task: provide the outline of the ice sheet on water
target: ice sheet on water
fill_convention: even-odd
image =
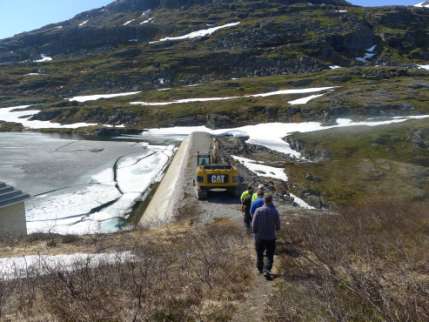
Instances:
[[[154,146],[146,145],[145,153],[136,153],[120,159],[117,163],[116,176],[112,168],[106,168],[91,176],[86,184],[65,190],[39,196],[30,200],[27,205],[27,227],[28,233],[45,232],[64,234],[85,234],[106,233],[118,230],[121,223],[127,218],[135,204],[149,191],[152,185],[160,180],[175,150],[175,146]]]

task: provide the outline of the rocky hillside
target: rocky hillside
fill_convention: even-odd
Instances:
[[[361,8],[340,0],[319,1],[287,0],[266,1],[262,0],[165,0],[119,0],[105,7],[80,14],[72,19],[0,41],[0,107],[34,104],[45,111],[35,118],[63,122],[91,121],[130,125],[138,127],[157,124],[201,124],[212,118],[207,111],[233,119],[220,125],[229,125],[251,121],[276,119],[280,114],[283,120],[326,119],[359,111],[358,115],[390,113],[423,112],[427,97],[421,89],[428,86],[428,73],[416,65],[426,65],[429,60],[429,9],[414,7]],[[318,104],[305,106],[306,112],[290,106],[281,99],[249,99],[240,101],[240,109],[245,111],[237,115],[236,103],[232,102],[178,106],[162,109],[130,106],[130,99],[124,99],[84,104],[64,100],[77,95],[143,91],[135,100],[167,101],[177,99],[231,95],[254,94],[282,89],[285,85],[292,87],[321,86],[339,86],[334,95],[327,96]],[[189,85],[197,85],[203,83],[203,87],[183,88]],[[381,89],[373,84],[383,79]],[[159,92],[168,88],[175,90]]]
[[[418,8],[395,7],[371,9],[352,7],[346,2],[341,0],[320,1],[284,0],[271,1],[253,0],[238,1],[184,0],[158,1],[152,0],[119,0],[105,7],[80,14],[72,19],[0,41],[0,63],[22,62],[39,60],[44,55],[58,59],[84,56],[88,54],[105,54],[109,51],[129,47],[134,48],[125,58],[139,58],[156,46],[148,46],[148,42],[170,36],[184,35],[190,32],[240,20],[241,25],[228,32],[220,32],[215,38],[192,45],[200,52],[211,52],[202,59],[206,61],[216,60],[216,54],[227,51],[230,57],[224,62],[225,73],[239,72],[270,74],[278,72],[299,72],[319,69],[328,64],[352,65],[365,63],[367,59],[356,60],[367,55],[367,50],[377,44],[373,63],[397,63],[414,59],[428,59],[428,14],[426,10]],[[167,43],[162,49],[179,49],[177,44]],[[245,65],[235,66],[241,57],[249,57]],[[154,64],[162,62],[156,56]]]

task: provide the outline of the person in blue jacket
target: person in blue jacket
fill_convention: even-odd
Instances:
[[[264,204],[264,190],[262,189],[258,189],[257,194],[257,199],[252,202],[250,212],[252,218],[258,208],[262,207]]]

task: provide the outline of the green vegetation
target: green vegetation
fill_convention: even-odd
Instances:
[[[363,203],[369,200],[384,198],[406,202],[428,200],[429,182],[429,154],[428,150],[429,142],[429,120],[419,120],[398,124],[373,128],[363,127],[340,129],[303,134],[296,134],[289,138],[290,142],[301,148],[305,156],[318,162],[289,164],[287,169],[291,182],[301,194],[315,195],[320,196],[327,206],[335,207]]]

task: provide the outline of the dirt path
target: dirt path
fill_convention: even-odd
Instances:
[[[251,289],[246,295],[246,300],[239,305],[238,310],[234,316],[231,321],[234,322],[259,322],[263,321],[265,313],[268,303],[270,296],[273,292],[273,281],[269,282],[261,275],[257,273],[255,268],[254,273],[255,275],[254,284]]]

